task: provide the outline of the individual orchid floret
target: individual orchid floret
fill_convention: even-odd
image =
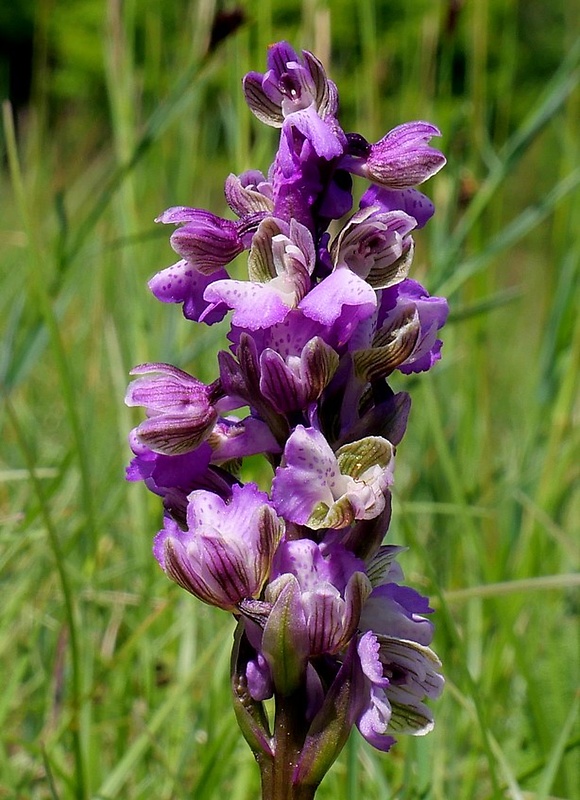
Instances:
[[[377,334],[373,345],[378,346],[382,330],[393,330],[399,324],[399,320],[407,320],[412,316],[417,320],[418,332],[415,343],[411,351],[397,367],[401,372],[409,374],[428,370],[439,360],[442,343],[437,337],[437,333],[445,324],[448,314],[448,304],[446,298],[429,295],[422,285],[412,279],[408,279],[384,292],[383,293],[377,321]]]
[[[326,528],[343,528],[351,524],[354,520],[369,519],[379,515],[385,506],[387,489],[393,483],[393,448],[390,442],[380,437],[370,437],[344,446],[334,453],[322,433],[314,429],[298,425],[289,438],[284,453],[282,464],[277,470],[272,484],[272,499],[277,512],[287,520],[310,527],[315,530]]]
[[[304,409],[317,400],[330,381],[338,366],[339,358],[336,352],[319,337],[313,337],[304,347],[299,356],[282,357],[277,351],[270,348],[263,351],[260,356],[260,389],[276,410],[283,414]]]
[[[445,156],[439,151],[427,145],[432,136],[441,136],[440,130],[428,122],[417,121],[402,124],[392,130],[376,144],[368,144],[359,136],[354,140],[349,153],[340,160],[340,167],[382,186],[393,189],[405,189],[422,183],[438,172],[446,162]]]
[[[182,530],[170,519],[165,519],[165,526],[155,538],[154,554],[160,565],[170,578],[203,601],[229,611],[234,611],[242,600],[259,596],[269,575],[273,556],[284,529],[283,523],[276,515],[266,495],[258,490],[254,483],[234,487],[229,503],[209,491],[195,491],[188,497],[187,518],[187,530]]]
[[[226,307],[235,310],[231,322],[238,327],[253,330],[269,327],[284,320],[291,309],[296,307],[308,291],[315,262],[315,253],[312,237],[307,228],[294,220],[289,224],[274,218],[266,218],[261,223],[253,238],[248,264],[250,281],[225,280],[213,284],[206,289],[203,297],[212,304],[210,308]]]
[[[230,173],[225,183],[225,197],[230,208],[241,218],[262,212],[271,215],[274,207],[273,198],[273,188],[271,182],[267,181],[263,174],[257,170],[250,170],[238,176]]]
[[[379,205],[371,205],[360,210],[348,221],[331,245],[330,252],[335,266],[346,266],[376,289],[382,289],[400,282],[407,276],[412,261],[413,251],[413,242],[410,232],[416,227],[416,219],[401,211],[383,212]]]
[[[381,749],[388,749],[392,743],[387,737],[395,732],[422,736],[433,728],[433,718],[430,710],[423,702],[425,698],[436,698],[441,692],[444,680],[440,673],[441,662],[429,647],[433,634],[433,624],[423,615],[432,613],[428,600],[410,587],[399,585],[402,573],[395,560],[399,548],[382,547],[367,569],[372,583],[379,581],[366,601],[359,622],[360,629],[373,644],[381,669],[381,677],[387,679],[387,684],[381,687],[383,709],[388,705],[389,713],[381,716],[380,723],[361,731],[371,744]],[[371,679],[367,685],[369,692],[369,708],[373,707],[374,701],[380,693]]]
[[[154,452],[169,455],[178,455],[195,449],[205,440],[211,431],[217,418],[216,403],[224,396],[218,382],[207,386],[177,367],[161,363],[145,363],[134,368],[130,374],[149,376],[138,378],[129,385],[125,399],[127,406],[144,406],[148,418],[136,428],[136,438]]]
[[[295,128],[310,142],[319,157],[329,160],[342,154],[346,140],[335,119],[338,106],[338,95],[335,84],[328,79],[321,63],[309,51],[303,51],[300,57],[287,42],[281,42],[269,47],[267,62],[268,68],[267,73],[250,72],[245,76],[243,84],[246,101],[250,109],[259,120],[272,127]]]
[[[199,272],[207,276],[223,268],[244,250],[244,243],[238,229],[239,224],[217,216],[205,210],[185,207],[174,207],[165,211],[155,221],[167,224],[177,224],[181,225],[170,237],[171,246],[176,252]]]
[[[406,278],[400,283],[383,291],[377,315],[372,326],[368,324],[357,341],[351,343],[356,377],[366,383],[389,376],[396,368],[405,373],[419,372],[430,369],[440,358],[441,340],[437,339],[437,332],[445,323],[448,313],[447,301],[441,297],[431,297],[420,283]]]
[[[327,548],[308,539],[293,540],[283,540],[276,553],[273,564],[271,578],[264,597],[275,606],[278,596],[288,583],[290,577],[294,579],[299,596],[300,614],[306,633],[308,643],[307,652],[309,658],[327,654],[335,654],[345,649],[356,631],[362,607],[373,588],[365,574],[365,564],[339,544]]]

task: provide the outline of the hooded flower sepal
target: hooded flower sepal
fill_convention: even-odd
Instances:
[[[376,290],[386,288],[399,282],[406,278],[413,259],[414,245],[410,233],[416,226],[416,219],[401,211],[383,211],[379,205],[372,205],[360,209],[345,225],[331,245],[330,253],[335,266],[346,265],[354,272]]]
[[[169,224],[177,224],[181,226],[170,236],[171,247],[201,274],[208,276],[223,268],[244,250],[244,243],[238,229],[239,224],[217,216],[206,210],[179,206],[168,209],[154,221]]]
[[[363,688],[362,674],[358,663],[357,644],[357,637],[353,637],[340,667],[325,696],[322,706],[312,721],[293,776],[293,783],[317,786],[331,767],[346,743],[352,727],[362,710],[363,697],[361,692]]]
[[[391,317],[388,322],[373,338],[372,347],[353,352],[353,359],[355,374],[359,380],[369,383],[388,376],[411,356],[417,345],[421,330],[419,314],[415,307],[407,306]]]
[[[281,452],[282,448],[276,440],[270,428],[263,421],[249,415],[244,419],[239,419],[235,417],[225,417],[218,420],[207,439],[208,443],[212,449],[211,464],[222,464],[256,454],[277,453]]]
[[[250,170],[238,176],[232,173],[226,178],[224,191],[227,203],[232,210],[241,218],[262,213],[271,214],[274,206],[272,196],[272,185],[259,170]]]
[[[124,400],[129,407],[140,406],[145,408],[148,418],[137,427],[135,432],[138,441],[154,452],[166,455],[179,455],[196,449],[209,435],[214,426],[217,416],[215,405],[224,395],[218,382],[207,386],[179,368],[163,363],[146,363],[131,369],[131,375],[147,375],[130,383]]]
[[[308,341],[298,356],[289,356],[284,358],[275,350],[268,348],[260,354],[260,390],[278,412],[285,413],[301,410],[318,399],[338,368],[339,360],[338,353],[320,337],[316,336]]]
[[[234,643],[231,660],[231,680],[230,684],[234,711],[238,725],[245,739],[258,761],[265,757],[273,758],[272,738],[267,715],[262,702],[254,700],[250,693],[246,675],[248,662],[252,659],[254,652],[247,639],[244,630],[244,623],[239,621],[234,636]]]
[[[270,505],[267,495],[259,491],[254,483],[233,487],[231,499],[227,502],[211,492],[201,490],[192,492],[188,499],[186,520],[188,529],[182,531],[172,519],[165,519],[165,527],[156,535],[153,551],[160,565],[169,577],[192,594],[207,603],[234,612],[242,599],[259,596],[268,577],[274,552],[283,533],[283,524]]]

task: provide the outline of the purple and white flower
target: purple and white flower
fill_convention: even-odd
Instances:
[[[160,565],[170,578],[203,601],[233,612],[242,600],[259,596],[270,571],[273,556],[284,529],[283,523],[276,515],[265,494],[259,491],[253,483],[242,487],[234,485],[231,498],[228,502],[209,491],[194,491],[187,500],[187,530],[181,530],[173,520],[165,519],[165,526],[157,535],[154,546],[154,554]]]
[[[346,742],[353,724],[376,749],[389,750],[399,733],[422,735],[434,726],[427,700],[438,697],[443,685],[439,660],[430,648],[433,633],[428,600],[405,584],[396,558],[403,548],[382,544],[390,522],[395,451],[406,430],[412,398],[405,392],[394,392],[387,382],[395,369],[404,374],[428,370],[441,358],[438,334],[448,315],[448,305],[410,277],[416,232],[433,216],[434,204],[416,188],[440,170],[446,159],[429,141],[441,132],[429,122],[402,123],[373,144],[357,133],[344,133],[338,121],[338,91],[315,56],[280,42],[269,47],[266,72],[248,72],[242,86],[249,109],[262,122],[279,130],[279,146],[268,172],[252,170],[225,178],[224,196],[237,221],[201,209],[176,205],[161,214],[156,221],[177,226],[169,241],[181,260],[154,275],[148,286],[159,301],[181,304],[186,319],[212,325],[232,311],[228,347],[218,353],[219,376],[208,385],[170,364],[155,363],[136,366],[126,397],[127,406],[143,406],[146,417],[129,435],[134,458],[127,470],[128,480],[140,480],[164,501],[164,525],[155,538],[154,555],[167,576],[199,599],[232,613],[238,620],[232,662],[232,695],[240,728],[266,774],[290,740],[293,748],[281,774],[291,785],[316,787]],[[243,481],[248,469],[245,458],[262,456],[272,476],[268,492]],[[246,280],[226,269],[245,250],[248,254]],[[353,175],[370,182],[353,214]],[[264,701],[272,697],[277,711],[270,722]]]

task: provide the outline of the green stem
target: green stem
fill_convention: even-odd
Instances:
[[[310,784],[294,784],[292,778],[305,740],[304,719],[304,705],[303,698],[293,695],[289,697],[276,696],[276,709],[274,730],[275,754],[273,759],[264,760],[260,765],[262,772],[262,800],[312,800],[318,787]]]

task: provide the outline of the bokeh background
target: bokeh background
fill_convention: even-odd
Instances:
[[[409,582],[434,598],[437,650],[443,659],[448,688],[436,705],[437,729],[426,738],[402,740],[388,756],[374,753],[355,732],[318,793],[331,800],[455,800],[580,798],[578,706],[578,549],[580,436],[578,430],[580,204],[578,3],[573,0],[258,0],[21,0],[0,4],[0,92],[3,103],[0,239],[0,589],[0,797],[40,800],[255,799],[259,793],[258,771],[235,726],[227,688],[232,619],[192,599],[167,580],[151,556],[151,540],[161,521],[160,504],[140,485],[124,483],[128,430],[140,419],[122,405],[130,366],[146,361],[170,361],[209,381],[216,377],[215,353],[224,346],[224,326],[205,328],[183,320],[178,307],[159,305],[146,289],[147,278],[176,259],[154,217],[170,205],[194,205],[226,214],[222,184],[228,173],[269,166],[277,133],[258,124],[244,104],[239,82],[248,69],[263,70],[267,44],[283,38],[317,53],[340,88],[342,126],[374,141],[400,122],[425,118],[441,127],[448,166],[424,187],[437,204],[436,216],[418,238],[413,276],[450,300],[452,314],[444,333],[443,359],[431,374],[396,380],[414,399],[408,432],[398,451],[394,514],[388,541],[410,547],[401,559]],[[267,481],[263,466],[251,462],[246,476]]]

